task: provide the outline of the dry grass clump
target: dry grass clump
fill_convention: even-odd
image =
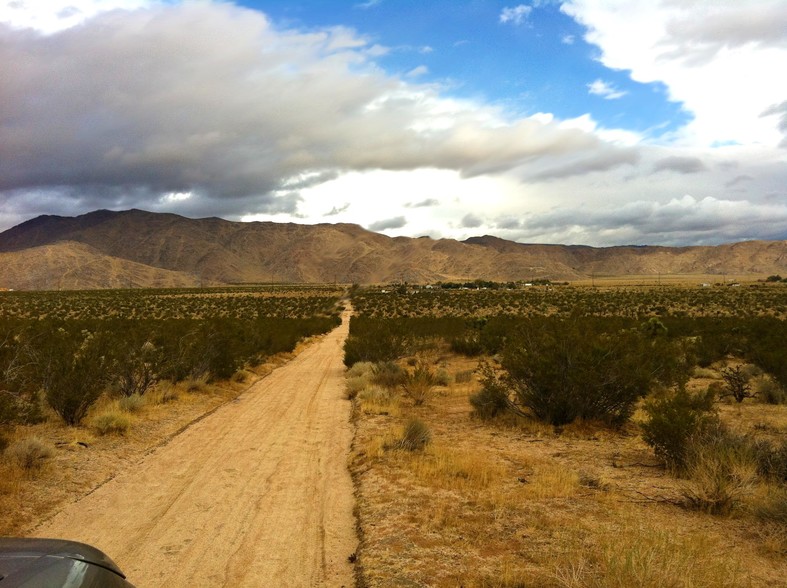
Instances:
[[[750,585],[741,572],[739,563],[735,557],[719,557],[719,546],[700,534],[678,536],[659,527],[633,522],[602,535],[598,543],[591,546],[585,545],[565,555],[556,567],[555,578],[559,586],[567,588],[688,588],[692,587],[715,588],[729,588]]]
[[[431,443],[432,437],[432,433],[428,426],[419,419],[409,419],[405,426],[401,436],[393,448],[402,449],[408,451],[417,451],[422,450]]]
[[[141,411],[145,404],[145,399],[142,395],[134,394],[133,395],[121,397],[118,401],[118,407],[121,411],[129,413],[137,413]]]
[[[12,463],[24,470],[29,471],[34,471],[39,469],[44,465],[46,461],[53,457],[55,453],[54,447],[49,443],[35,436],[19,440],[9,445],[4,452],[4,456]]]
[[[500,480],[505,475],[505,468],[495,461],[489,459],[487,455],[477,451],[456,450],[443,446],[437,446],[415,459],[409,464],[411,469],[419,480],[440,488],[453,488],[457,487],[479,489],[487,488],[492,482]]]
[[[145,398],[147,403],[154,406],[156,405],[167,404],[176,401],[179,397],[179,391],[176,385],[175,385],[170,382],[159,382],[153,389],[146,393]]]
[[[187,392],[192,393],[203,393],[208,392],[210,388],[208,384],[208,376],[201,376],[199,377],[194,377],[186,379],[184,383],[184,386]]]
[[[382,387],[374,385],[370,385],[360,391],[356,397],[361,409],[364,414],[373,414],[397,417],[401,415],[401,408],[399,396],[392,390]]]
[[[644,409],[630,426],[613,430],[591,421],[579,421],[559,428],[505,414],[490,420],[475,419],[469,399],[483,384],[458,383],[456,378],[423,408],[394,390],[390,391],[400,402],[401,417],[363,411],[364,402],[381,397],[383,388],[362,391],[356,399],[357,451],[353,467],[359,496],[359,520],[364,536],[359,552],[360,576],[369,588],[397,585],[521,588],[542,587],[626,588],[633,586],[666,588],[787,586],[787,525],[787,491],[781,479],[781,440],[787,430],[787,413],[783,407],[750,402],[722,406],[708,425],[724,424],[729,435],[694,446],[687,436],[686,469],[678,476],[662,466],[640,436],[639,424],[647,415]],[[433,442],[422,451],[391,451],[403,436],[401,426],[412,417],[425,419],[433,434]],[[445,367],[452,374],[468,370],[478,360],[450,356]],[[672,436],[672,418],[665,418],[664,434]]]
[[[125,434],[131,426],[131,420],[125,412],[109,409],[94,416],[91,423],[96,432],[101,435],[116,434]]]

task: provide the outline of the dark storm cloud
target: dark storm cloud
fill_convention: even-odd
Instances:
[[[460,225],[463,228],[477,228],[483,225],[483,219],[476,215],[472,213],[467,213],[462,219]]]

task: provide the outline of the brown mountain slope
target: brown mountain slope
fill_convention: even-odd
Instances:
[[[0,252],[0,288],[20,290],[35,290],[68,289],[189,287],[198,285],[197,277],[153,267],[105,255],[84,244],[71,242],[59,242],[51,245],[44,245],[15,252]]]
[[[30,248],[67,241],[85,244],[91,253],[177,273],[178,277],[167,274],[174,284],[178,279],[202,283],[225,283],[275,281],[306,282],[349,282],[368,283],[398,281],[418,282],[467,279],[518,280],[542,277],[561,280],[603,275],[674,273],[787,274],[787,241],[765,242],[745,242],[713,247],[599,247],[520,244],[485,235],[462,242],[448,239],[389,237],[367,231],[356,225],[344,224],[299,225],[267,222],[241,223],[214,218],[190,219],[174,215],[131,210],[122,212],[99,211],[76,217],[41,216],[0,234],[0,251],[16,256],[28,251],[28,262],[41,253],[30,253]],[[95,288],[123,284],[125,272],[142,270],[136,266],[116,266],[117,273],[94,278]],[[51,284],[68,273],[53,263],[47,282]],[[149,279],[167,282],[160,274],[150,274]]]

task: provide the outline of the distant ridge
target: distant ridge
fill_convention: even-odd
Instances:
[[[753,275],[787,274],[787,241],[750,241],[714,246],[678,247],[644,246],[595,247],[571,245],[521,244],[491,236],[473,237],[462,242],[450,239],[388,237],[352,224],[307,225],[266,222],[240,223],[217,218],[191,219],[172,214],[131,210],[119,212],[100,210],[76,217],[40,216],[0,233],[0,287],[19,289],[64,288],[161,287],[260,282],[303,282],[380,283],[405,281],[412,283],[476,279],[507,281],[539,279],[576,280],[596,275],[717,274]]]

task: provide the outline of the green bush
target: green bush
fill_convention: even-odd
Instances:
[[[652,338],[635,329],[606,332],[596,327],[596,322],[575,320],[534,322],[511,338],[503,354],[502,365],[508,373],[508,382],[516,396],[516,403],[540,420],[556,425],[566,424],[578,419],[603,421],[611,425],[620,425],[630,418],[637,401],[646,395],[654,384],[679,385],[687,378],[688,368],[677,345],[661,337]]]
[[[345,355],[344,362],[347,367],[351,367],[358,362],[384,362],[393,361],[405,354],[410,337],[404,330],[404,322],[400,320],[389,320],[371,319],[361,316],[352,318],[350,326],[350,334],[345,342],[344,349]]]
[[[470,396],[469,401],[473,407],[473,411],[475,415],[483,419],[490,419],[505,412],[508,408],[507,388],[499,379],[492,368],[487,364],[483,364],[480,368],[482,379],[481,381],[482,387],[480,391]]]
[[[693,439],[718,424],[718,417],[714,409],[714,395],[710,391],[703,394],[692,394],[681,388],[673,393],[651,400],[643,406],[648,419],[642,424],[643,440],[652,447],[657,457],[663,460],[667,466],[678,472],[685,471]]]
[[[760,402],[767,404],[776,405],[787,403],[787,394],[782,386],[777,383],[770,377],[764,376],[756,379],[753,388],[754,393]]]
[[[77,333],[70,333],[61,327],[43,339],[39,337],[35,342],[38,348],[36,357],[37,377],[49,406],[70,426],[78,425],[101,394],[106,384],[106,351],[109,337],[107,333],[94,333],[84,330]]]
[[[772,480],[779,483],[787,483],[787,440],[783,440],[780,444],[775,444],[763,439],[752,442],[752,451],[757,465],[758,473],[765,478]]]
[[[399,387],[403,384],[407,376],[406,372],[398,364],[390,362],[382,362],[374,365],[372,377],[372,383],[391,389]]]

